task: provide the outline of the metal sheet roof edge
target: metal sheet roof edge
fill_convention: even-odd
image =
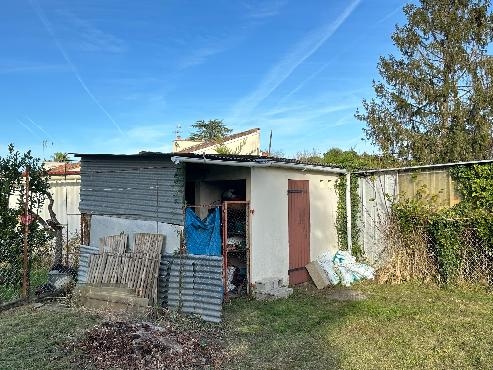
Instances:
[[[493,159],[489,159],[487,160],[467,161],[438,164],[422,165],[402,167],[399,167],[383,169],[365,170],[351,172],[357,174],[381,173],[386,172],[411,171],[411,170],[440,168],[457,166],[462,165],[484,164],[489,163],[493,163]]]
[[[260,168],[264,167],[283,168],[289,168],[304,171],[308,170],[328,173],[345,174],[348,172],[343,169],[299,163],[290,163],[268,160],[256,162],[255,161],[245,162],[213,159],[178,156],[174,156],[170,159],[176,164],[181,162],[188,163],[198,163],[216,165],[224,165],[241,167]]]

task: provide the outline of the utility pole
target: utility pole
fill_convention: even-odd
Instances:
[[[25,191],[24,228],[24,239],[23,262],[23,275],[22,294],[23,298],[27,299],[29,295],[29,266],[28,243],[28,238],[30,218],[29,211],[29,167],[26,167],[25,172],[26,179],[25,182]]]

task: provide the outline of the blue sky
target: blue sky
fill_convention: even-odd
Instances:
[[[8,143],[14,143],[19,150],[31,149],[38,157],[49,158],[55,151],[87,153],[134,153],[144,150],[168,152],[178,126],[182,137],[187,137],[195,120],[222,119],[234,132],[257,127],[262,129],[262,147],[267,148],[269,132],[273,129],[273,148],[290,157],[303,150],[323,152],[332,147],[372,151],[371,145],[363,141],[362,123],[353,118],[362,99],[374,96],[370,81],[378,77],[376,67],[379,57],[396,51],[390,38],[396,24],[405,24],[402,8],[405,0],[256,1],[248,0],[180,1],[156,0],[125,1],[109,0],[17,0],[3,3],[0,15],[0,124],[0,155],[5,154]]]

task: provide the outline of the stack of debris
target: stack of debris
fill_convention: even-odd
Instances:
[[[313,281],[318,289],[322,289],[329,285],[336,285],[340,283],[344,286],[349,286],[353,283],[365,279],[373,279],[375,271],[371,266],[361,263],[356,262],[356,259],[348,251],[338,251],[333,255],[327,252],[321,255],[316,260],[309,263],[306,267]]]
[[[82,352],[82,357],[78,359],[79,365],[91,365],[99,369],[189,369],[218,368],[225,359],[220,340],[221,334],[211,331],[184,331],[167,322],[160,326],[144,322],[136,323],[121,321],[106,321],[86,332],[80,340],[69,344],[67,350]]]

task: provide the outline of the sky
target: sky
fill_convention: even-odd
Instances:
[[[406,0],[273,0],[269,1],[237,0],[190,1],[150,0],[129,1],[113,0],[17,0],[3,3],[0,21],[0,155],[6,154],[8,144],[12,142],[19,151],[29,150],[42,159],[48,159],[56,152],[131,154],[146,151],[169,152],[175,136],[187,137],[192,132],[192,124],[198,120],[220,119],[235,132],[257,127],[261,129],[261,148],[267,148],[271,129],[273,150],[289,157],[305,151],[322,153],[333,147],[371,152],[376,151],[364,138],[363,123],[353,117],[363,99],[373,98],[372,79],[379,79],[377,68],[379,57],[397,52],[390,39],[396,24],[403,25],[405,20],[402,10]]]

